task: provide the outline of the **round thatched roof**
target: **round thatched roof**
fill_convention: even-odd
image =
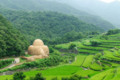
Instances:
[[[37,59],[46,58],[49,56],[49,50],[48,46],[44,45],[43,41],[39,39],[36,39],[33,43],[33,45],[30,45],[28,49],[28,54],[33,55],[32,58]],[[34,59],[30,59],[32,60]]]
[[[33,46],[43,46],[44,44],[42,40],[38,39],[37,39],[33,42]]]

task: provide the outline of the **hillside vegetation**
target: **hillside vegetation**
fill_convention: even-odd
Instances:
[[[28,44],[26,43],[28,43],[26,39],[24,38],[22,34],[12,27],[10,23],[2,16],[0,14],[0,58],[8,56],[18,56],[24,54],[24,50],[25,50]]]
[[[25,80],[26,79],[30,79],[30,77],[34,77],[36,74],[41,73],[42,73],[43,77],[47,78],[45,79],[48,80],[52,80],[57,78],[57,80],[62,80],[66,79],[69,80],[69,78],[80,78],[80,80],[85,80],[83,79],[92,80],[103,80],[103,78],[106,80],[119,80],[119,72],[120,54],[120,41],[119,41],[115,38],[114,37],[115,41],[111,40],[110,35],[115,35],[119,35],[119,31],[120,30],[110,30],[105,34],[99,35],[98,35],[95,37],[85,40],[76,41],[68,43],[55,45],[54,47],[50,48],[50,58],[47,59],[37,60],[33,62],[25,63],[19,66],[9,69],[9,70],[14,71],[19,69],[34,68],[38,68],[29,71],[25,71],[24,73],[26,76]],[[6,80],[8,77],[8,79],[12,79],[14,77],[11,75],[7,75],[5,76],[0,76],[1,79]],[[107,39],[107,41],[104,37],[104,36],[105,35],[110,38]],[[118,31],[118,33],[115,34],[114,31]],[[2,72],[6,71],[4,70],[0,71]],[[108,33],[110,34],[109,36]]]
[[[0,0],[0,12],[3,16],[0,15],[0,80],[119,80],[120,54],[120,29],[113,29],[115,27],[110,23],[103,20],[97,16],[91,15],[85,12],[77,10],[67,5],[59,3],[46,0]],[[42,39],[46,45],[47,44],[49,48],[49,51],[44,50],[44,48],[42,52],[42,46],[35,45],[36,47],[31,48],[32,46],[29,48],[28,53],[31,52],[28,55],[27,52],[28,46],[36,39]],[[49,57],[42,56],[44,52],[49,52]],[[36,54],[40,51],[39,55],[29,55],[35,52],[32,51],[36,51]],[[36,60],[37,56],[42,58]],[[14,66],[7,68],[13,64]],[[32,61],[29,61],[30,57]],[[42,41],[40,44],[42,45]],[[112,29],[114,30],[108,30]]]
[[[88,23],[93,24],[105,30],[113,29],[114,27],[112,24],[104,20],[100,17],[98,16],[92,15],[83,11],[78,10],[68,5],[60,3],[54,1],[46,0],[10,0],[12,1],[8,0],[0,0],[1,3],[0,4],[2,8],[5,8],[14,10],[18,10],[31,11],[50,11],[62,13],[70,15],[74,15],[75,16],[81,20]]]
[[[50,43],[52,40],[52,43],[60,43],[72,41],[82,38],[83,38],[84,35],[81,33],[83,33],[87,34],[86,33],[94,31],[103,32],[104,30],[94,25],[86,23],[82,21],[81,21],[75,17],[66,15],[60,13],[54,12],[28,12],[5,10],[2,12],[1,10],[0,13],[4,14],[8,20],[12,22],[15,28],[17,29],[27,37],[27,39],[32,41],[37,38],[43,39],[46,42]],[[55,39],[57,39],[57,42],[54,42]]]

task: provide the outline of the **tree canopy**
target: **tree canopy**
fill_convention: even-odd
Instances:
[[[14,56],[12,55],[17,56],[23,54],[24,54],[24,50],[25,50],[28,44],[28,40],[27,42],[26,40],[22,34],[18,31],[12,27],[12,26],[4,17],[0,15],[0,57],[10,56]]]

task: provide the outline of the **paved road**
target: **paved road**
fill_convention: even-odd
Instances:
[[[4,69],[11,68],[15,66],[16,66],[16,63],[17,65],[20,61],[20,58],[15,58],[14,62],[10,65],[2,69],[3,70]]]

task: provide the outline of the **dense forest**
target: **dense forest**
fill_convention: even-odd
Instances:
[[[88,13],[81,10],[78,10],[68,5],[64,4],[49,0],[0,0],[1,3],[0,4],[2,8],[5,8],[14,10],[18,10],[31,11],[52,11],[62,13],[69,15],[72,15],[87,23],[93,24],[99,27],[100,27],[105,30],[113,29],[114,27],[112,24],[98,16],[92,15]]]
[[[12,26],[4,17],[0,15],[0,57],[11,56],[18,56],[24,54],[24,50],[25,50],[28,44],[28,40],[27,42],[26,40],[23,36],[22,34],[12,27]]]
[[[0,11],[0,13],[2,13],[9,21],[13,23],[14,27],[17,29],[26,36],[28,40],[32,41],[37,38],[39,38],[45,40],[45,41],[50,43],[50,41],[52,41],[51,43],[56,43],[53,41],[57,39],[57,43],[68,42],[74,39],[74,40],[82,38],[84,35],[81,34],[84,33],[85,33],[93,31],[103,32],[104,30],[92,24],[84,23],[86,22],[81,21],[75,17],[74,16],[70,16],[55,12],[31,12],[19,11],[15,11],[8,10],[4,11]],[[60,39],[61,37],[62,39],[62,40]],[[63,39],[64,37],[64,41]],[[72,36],[74,37],[71,37]]]

